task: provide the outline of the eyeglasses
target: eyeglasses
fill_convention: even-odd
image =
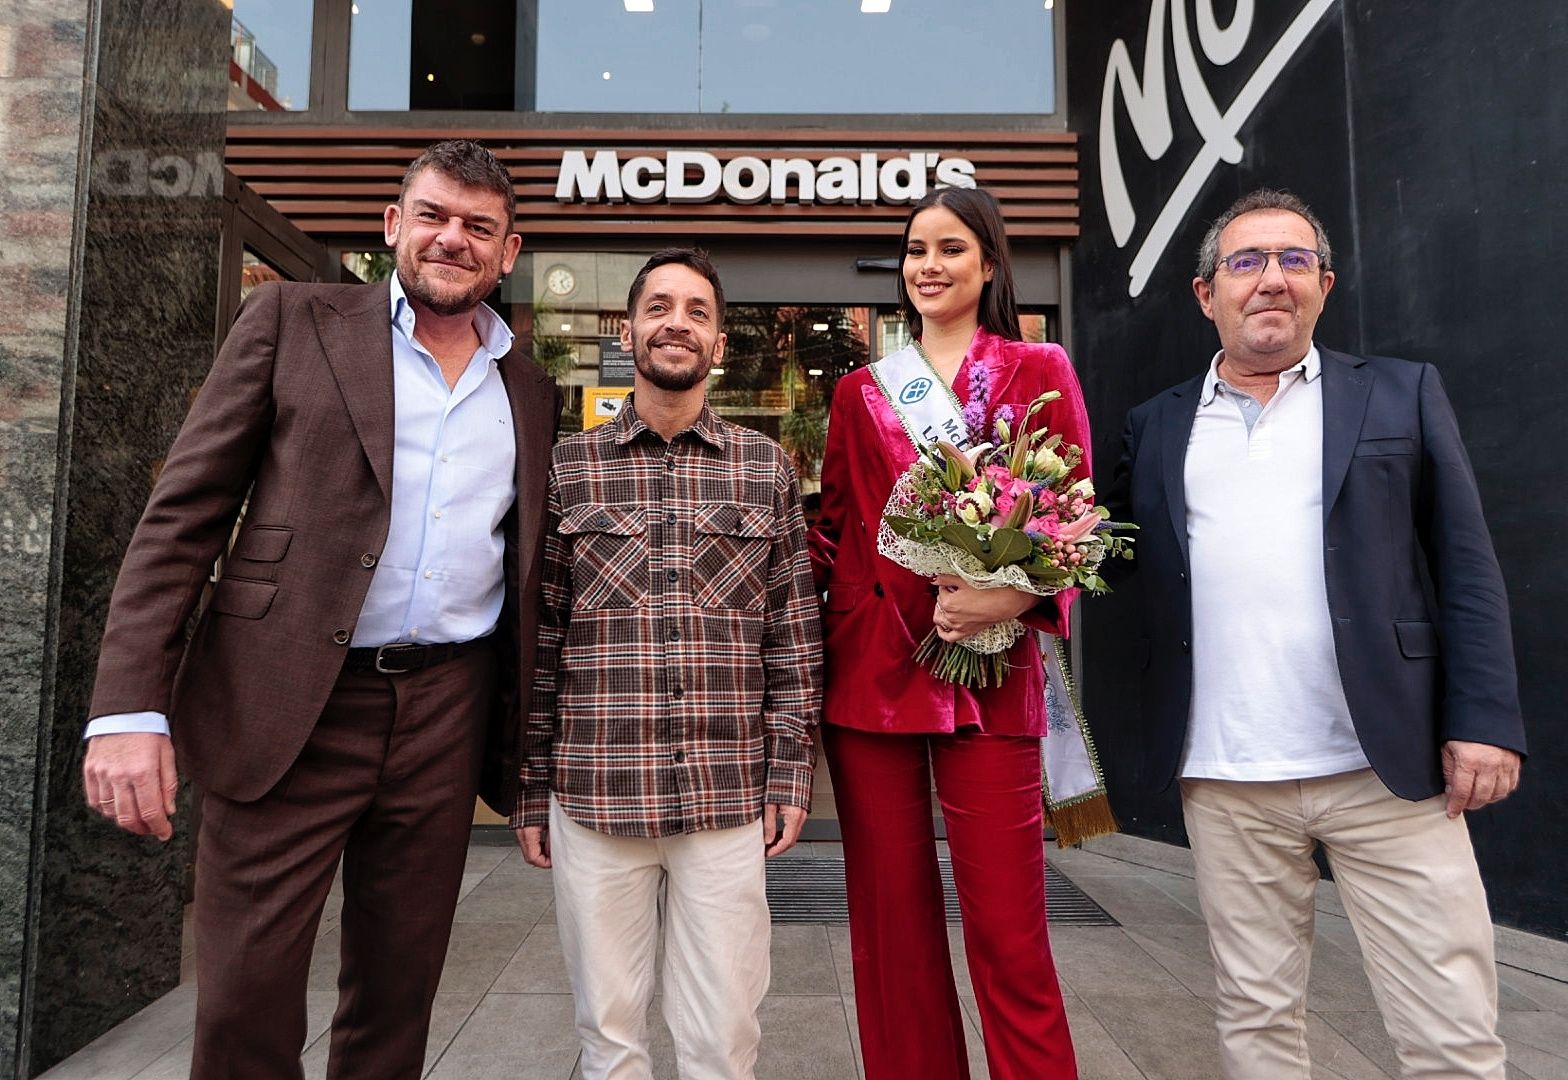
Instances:
[[[1281,270],[1288,274],[1304,274],[1317,272],[1322,253],[1303,248],[1289,248],[1272,250],[1244,250],[1222,257],[1218,261],[1225,266],[1228,272],[1237,276],[1252,276],[1261,273],[1266,267],[1270,256],[1274,256]]]

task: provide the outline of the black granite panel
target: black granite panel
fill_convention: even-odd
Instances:
[[[71,262],[88,6],[87,2],[47,4],[19,0],[8,6],[0,46],[0,295],[6,298],[0,310],[0,598],[0,815],[0,1076],[14,1076],[25,1067],[26,1030],[23,1024],[37,880],[42,716],[49,700],[51,657],[49,651],[59,460],[60,420],[70,316],[66,285]]]
[[[1175,59],[1173,19],[1163,24],[1156,68],[1144,65],[1149,14],[1192,5],[1070,5],[1066,9],[1071,126],[1081,135],[1083,234],[1074,251],[1075,358],[1080,364],[1102,476],[1114,465],[1126,409],[1202,369],[1218,342],[1190,295],[1193,255],[1207,223],[1237,195],[1260,185],[1291,187],[1318,210],[1334,243],[1338,277],[1316,336],[1326,346],[1433,362],[1444,378],[1473,462],[1508,588],[1531,755],[1520,792],[1503,805],[1469,815],[1471,832],[1498,922],[1568,938],[1568,870],[1554,830],[1540,827],[1568,814],[1568,746],[1556,734],[1568,677],[1561,659],[1561,612],[1568,599],[1568,505],[1561,497],[1561,418],[1568,403],[1568,371],[1559,359],[1568,324],[1556,271],[1568,226],[1568,22],[1556,0],[1514,0],[1503,19],[1487,0],[1347,0],[1331,6],[1238,131],[1244,155],[1208,171],[1145,291],[1128,296],[1129,259],[1188,166],[1200,141]],[[1113,596],[1084,604],[1085,663],[1080,675],[1117,812],[1128,831],[1169,841],[1185,839],[1175,791],[1155,792],[1136,759],[1141,736],[1135,580]],[[1113,243],[1101,179],[1101,105],[1108,62],[1120,40],[1145,92],[1159,84],[1149,74],[1163,70],[1172,126],[1170,145],[1150,161],[1131,123],[1125,92],[1116,97],[1112,122],[1138,219],[1125,248]],[[1223,112],[1297,13],[1317,11],[1305,0],[1256,7],[1247,38],[1231,63],[1197,62],[1199,77]]]
[[[75,5],[76,21],[63,17],[70,4],[12,3],[19,25],[9,28],[16,53],[0,80],[7,144],[0,190],[0,277],[9,301],[0,316],[0,593],[8,597],[0,637],[0,1026],[0,1075],[34,1074],[71,1053],[172,986],[178,978],[188,841],[184,828],[168,846],[123,835],[83,806],[80,785],[81,742],[101,630],[116,567],[162,458],[211,359],[217,288],[229,11],[219,0],[103,0]],[[81,150],[84,121],[91,125],[85,160]]]
[[[35,1070],[63,1058],[177,983],[189,837],[182,819],[169,846],[120,834],[81,805],[81,725],[86,720],[99,638],[118,563],[161,460],[212,358],[218,274],[229,10],[216,0],[104,0],[79,306],[80,334],[70,451],[69,522],[59,586],[59,648],[48,786],[50,802],[38,926],[32,1059]]]

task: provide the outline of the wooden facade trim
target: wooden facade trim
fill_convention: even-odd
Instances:
[[[889,131],[801,129],[746,130],[554,129],[519,130],[333,126],[257,125],[233,122],[228,129],[227,166],[308,235],[345,241],[373,237],[379,247],[384,206],[395,199],[405,166],[425,145],[446,137],[482,138],[507,168],[517,188],[517,227],[522,233],[593,238],[633,235],[713,237],[736,236],[896,238],[909,209],[905,203],[802,203],[794,194],[784,203],[561,202],[554,197],[560,162],[565,150],[615,150],[621,162],[638,155],[660,157],[669,150],[705,151],[724,163],[741,156],[829,158],[877,154],[881,162],[911,153],[934,153],[971,160],[977,181],[997,195],[1013,238],[1072,238],[1078,234],[1079,197],[1076,135],[1051,131]]]

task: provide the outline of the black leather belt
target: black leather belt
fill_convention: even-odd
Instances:
[[[410,643],[393,643],[374,648],[366,647],[348,649],[344,670],[359,673],[399,674],[412,672],[435,666],[490,644],[490,638],[486,636],[459,643],[414,644]]]

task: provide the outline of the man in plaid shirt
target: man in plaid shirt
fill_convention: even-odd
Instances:
[[[809,809],[820,698],[821,634],[796,482],[784,452],[770,438],[719,419],[705,403],[706,377],[724,353],[723,294],[716,270],[702,252],[668,248],[651,256],[631,285],[621,339],[635,360],[634,394],[615,421],[564,440],[555,448],[550,479],[537,666],[514,825],[527,862],[554,870],[558,928],[575,998],[587,1080],[652,1077],[645,1029],[661,915],[664,928],[663,1002],[683,1078],[751,1078],[760,1039],[757,1008],[768,986],[770,925],[763,860],[794,846]]]

